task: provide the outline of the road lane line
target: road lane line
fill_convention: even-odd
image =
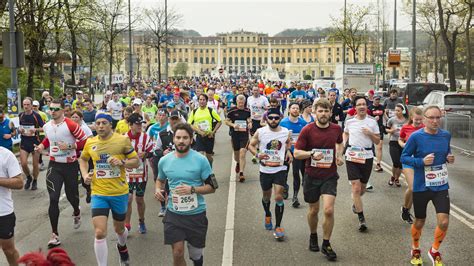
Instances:
[[[232,160],[229,186],[228,201],[227,208],[226,221],[225,232],[223,253],[222,262],[222,266],[228,266],[233,264],[233,253],[234,231],[235,205],[236,189],[236,174],[234,170],[236,163],[233,157],[233,152],[230,160]]]
[[[451,203],[450,205],[454,210],[450,210],[450,214],[461,222],[468,226],[470,228],[474,230],[474,224],[470,222],[464,217],[462,215],[466,216],[469,220],[474,220],[474,216],[470,214],[458,207]],[[391,166],[386,163],[383,161],[381,161],[381,165],[384,171],[388,173],[389,174],[391,174]],[[403,182],[405,186],[408,186],[404,175],[402,174],[401,173],[401,177],[403,177]]]

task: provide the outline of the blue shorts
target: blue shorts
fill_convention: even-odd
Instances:
[[[91,199],[91,203],[92,217],[99,216],[108,216],[110,209],[112,212],[112,216],[114,220],[119,221],[124,221],[127,212],[128,202],[128,194],[123,194],[125,195],[113,196],[92,195]]]
[[[414,169],[414,167],[409,165],[403,164],[402,165],[402,169]]]

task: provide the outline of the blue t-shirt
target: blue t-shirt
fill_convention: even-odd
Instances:
[[[303,127],[307,125],[307,122],[303,119],[300,117],[298,117],[298,121],[296,123],[291,121],[290,120],[288,117],[286,117],[280,122],[280,126],[287,128],[287,129],[292,131],[292,141],[291,152],[293,152],[294,148],[294,144],[295,144],[299,135],[299,134],[303,128]]]
[[[12,132],[12,131],[10,127],[10,121],[9,119],[5,117],[3,122],[0,122],[0,146],[10,150],[12,150],[12,145],[13,143],[12,138],[8,139],[4,139],[3,136],[5,134],[11,134]]]
[[[205,157],[198,152],[191,149],[188,154],[183,158],[177,158],[175,155],[176,151],[168,154],[161,158],[158,165],[159,172],[158,176],[161,181],[167,180],[170,188],[170,199],[167,208],[168,210],[181,215],[192,215],[201,213],[206,211],[206,205],[203,195],[197,194],[198,204],[196,208],[189,211],[176,211],[173,207],[173,200],[171,200],[173,196],[173,190],[181,184],[197,187],[204,185],[204,181],[212,174],[212,170],[206,157]]]
[[[306,93],[307,93],[308,97],[310,100],[314,100],[314,97],[315,99],[317,93],[316,92],[314,88],[309,88],[311,89],[308,89]]]
[[[230,109],[232,104],[234,100],[235,94],[231,92],[230,93],[226,95],[227,107],[227,109]]]
[[[293,91],[290,95],[290,98],[298,98],[307,99],[309,98],[306,92],[302,90],[297,90]]]
[[[169,124],[167,121],[162,127],[161,124],[157,122],[158,123],[153,124],[148,130],[147,134],[152,138],[155,140],[157,140],[159,137],[159,133],[164,130],[166,130]]]
[[[86,124],[90,124],[94,122],[95,122],[95,117],[97,112],[95,109],[89,112],[90,111],[84,111],[83,114],[83,119]]]
[[[434,191],[441,191],[449,189],[449,183],[439,186],[433,186],[427,187],[425,184],[425,168],[423,160],[426,155],[433,153],[435,157],[432,166],[442,165],[447,163],[447,155],[451,153],[450,146],[451,134],[447,131],[439,128],[437,134],[427,134],[424,129],[420,129],[411,134],[403,150],[401,157],[401,162],[406,165],[413,166],[415,171],[414,176],[413,192],[420,192],[429,190]]]
[[[161,95],[159,102],[162,103],[166,102],[167,101],[169,102],[173,101],[173,97],[172,93],[171,95],[162,94],[164,95]]]

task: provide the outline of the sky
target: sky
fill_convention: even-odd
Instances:
[[[168,6],[184,17],[178,28],[183,29],[192,29],[197,31],[203,36],[211,36],[217,33],[223,33],[238,30],[267,33],[271,36],[287,28],[304,28],[327,27],[331,25],[331,16],[336,17],[342,16],[340,10],[344,5],[344,0],[239,0],[168,0]],[[411,18],[405,14],[401,10],[403,0],[398,0],[397,30],[411,30]],[[393,12],[394,0],[379,0],[381,6],[385,2],[385,17],[391,29],[393,26]],[[132,7],[139,8],[156,5],[163,5],[164,0],[132,0]],[[376,8],[377,0],[347,0],[347,4],[362,5],[373,4]],[[373,16],[374,23],[370,24],[368,29],[376,30],[376,17]]]

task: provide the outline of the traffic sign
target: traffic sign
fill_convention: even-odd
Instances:
[[[377,73],[381,73],[382,71],[382,65],[380,64],[376,64],[376,71]]]
[[[396,66],[400,66],[401,56],[401,50],[395,49],[389,49],[388,56],[388,60],[389,66],[396,67]]]

